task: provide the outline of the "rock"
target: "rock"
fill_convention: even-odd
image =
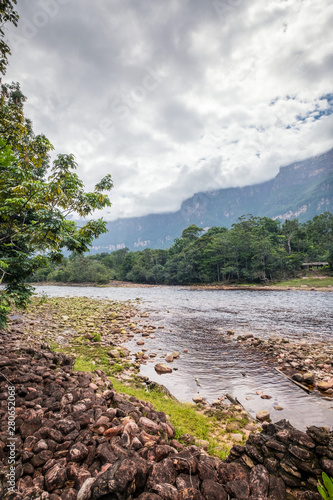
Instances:
[[[296,429],[292,429],[291,431],[286,433],[284,437],[283,436],[280,432],[276,433],[277,438],[282,440],[288,438],[292,441],[302,446],[304,446],[311,449],[316,447],[315,443],[311,437],[306,433],[300,431]]]
[[[177,471],[174,465],[174,461],[170,458],[167,458],[156,464],[153,464],[152,469],[150,470],[147,482],[147,488],[152,491],[156,490],[156,485],[166,483],[174,485],[176,480],[177,475]]]
[[[322,427],[310,426],[309,428],[308,426],[307,434],[309,434],[314,441],[323,445],[327,445],[329,443],[330,437],[330,433],[329,428]]]
[[[162,374],[171,373],[172,371],[172,369],[166,365],[162,363],[157,363],[154,368],[157,373]]]
[[[303,374],[303,382],[309,385],[313,385],[315,378],[315,374],[312,372],[307,372]]]
[[[70,433],[72,431],[76,429],[77,429],[77,425],[74,420],[68,419],[62,419],[57,422],[55,426],[62,434],[66,435]]]
[[[142,428],[148,433],[158,434],[160,430],[160,426],[156,423],[149,419],[145,417],[142,417],[139,419],[138,426]]]
[[[61,496],[61,500],[77,500],[77,490],[76,490],[72,488],[66,488],[62,494]]]
[[[333,388],[333,378],[332,378],[327,381],[323,381],[318,383],[317,384],[318,389],[326,391],[326,390],[331,389]]]
[[[304,461],[308,461],[314,458],[314,457],[313,453],[305,449],[295,445],[290,445],[289,448],[289,452],[294,456],[300,460]]]
[[[291,378],[296,381],[302,383],[304,381],[304,377],[303,374],[299,373],[294,373],[296,374],[293,374]]]
[[[120,354],[118,350],[114,349],[112,351],[111,349],[108,353],[109,356],[116,359],[119,358],[120,358]]]
[[[193,402],[197,404],[203,403],[204,402],[204,398],[201,396],[194,396],[192,399]]]
[[[59,462],[55,464],[52,468],[47,471],[45,475],[45,487],[48,492],[52,491],[55,489],[62,488],[64,485],[67,479],[67,475],[65,467]]]
[[[82,443],[75,443],[70,449],[68,454],[69,458],[70,461],[79,462],[83,461],[88,455],[88,448]]]
[[[324,472],[325,472],[331,477],[333,477],[333,460],[331,460],[327,458],[322,458],[320,462],[321,465]]]
[[[91,477],[87,479],[86,480],[82,485],[79,491],[77,496],[77,500],[89,500],[91,495],[91,487],[95,480],[96,479]]]
[[[270,477],[269,484],[269,499],[272,500],[280,500],[286,498],[286,489],[285,484],[282,479],[271,475]]]
[[[202,495],[205,500],[226,500],[228,499],[228,495],[225,490],[223,486],[218,483],[208,479],[209,480],[204,480],[201,485],[201,491]]]
[[[241,479],[248,482],[249,474],[245,467],[239,464],[234,462],[228,463],[221,462],[218,466],[218,476],[221,483],[225,484],[230,481],[238,479]]]
[[[252,468],[256,465],[255,464],[253,460],[245,453],[244,453],[241,458],[242,461],[247,467]]]
[[[188,489],[181,490],[178,494],[177,500],[203,500],[203,497],[199,491],[193,488],[186,488]]]
[[[200,481],[198,476],[196,475],[191,475],[191,477],[187,474],[180,473],[176,479],[176,485],[178,490],[182,490],[192,488],[199,490]]]
[[[262,410],[256,413],[256,419],[262,422],[263,421],[269,421],[270,419],[270,412],[267,410]]]
[[[243,441],[244,438],[242,434],[238,433],[232,433],[231,436],[232,441],[239,442]]]
[[[313,491],[307,490],[309,491],[303,491],[299,493],[298,498],[300,500],[322,500],[322,496],[320,494]]]
[[[265,497],[268,495],[269,485],[269,474],[266,468],[261,465],[257,465],[251,469],[250,476],[250,480],[249,482],[251,495],[261,497],[259,496]]]
[[[234,481],[229,481],[225,486],[226,491],[233,497],[237,498],[237,500],[246,500],[249,498],[250,492],[250,488],[248,482],[243,480],[232,480]]]
[[[67,468],[67,476],[69,480],[74,481],[74,485],[77,490],[80,490],[82,486],[91,476],[90,472],[88,471],[84,468],[75,464],[70,464]]]
[[[120,426],[111,427],[104,432],[103,435],[106,439],[110,439],[120,434],[123,430],[123,426],[122,425],[118,425]]]
[[[177,488],[170,484],[164,483],[162,484],[157,484],[155,487],[155,491],[165,500],[173,500],[177,498],[178,494]]]
[[[144,460],[137,455],[133,454],[130,458],[121,457],[115,463],[104,472],[99,475],[91,486],[91,500],[96,500],[105,495],[121,499],[125,499],[133,494],[137,490],[143,489],[146,479],[148,468],[148,466]]]

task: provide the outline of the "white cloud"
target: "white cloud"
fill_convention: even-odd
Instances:
[[[328,116],[333,103],[324,97],[331,92],[333,41],[330,36],[333,17],[333,4],[328,0],[207,0],[178,0],[146,2],[138,0],[126,0],[122,2],[75,0],[50,0],[43,2],[20,1],[21,22],[15,36],[9,32],[13,53],[7,79],[21,81],[23,90],[28,97],[27,114],[33,119],[36,132],[43,131],[55,145],[57,152],[75,152],[80,165],[80,173],[88,188],[109,171],[113,175],[115,186],[111,196],[113,204],[109,218],[177,210],[182,201],[196,192],[232,186],[242,186],[267,180],[277,174],[279,166],[324,152],[332,146],[333,115]]]

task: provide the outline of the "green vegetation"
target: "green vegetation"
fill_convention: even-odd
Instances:
[[[13,303],[18,307],[25,308],[33,290],[26,282],[31,273],[52,263],[61,262],[62,252],[65,248],[72,252],[82,253],[88,249],[94,238],[106,231],[106,222],[101,219],[82,223],[82,227],[78,227],[74,221],[68,220],[68,216],[73,213],[83,218],[87,218],[96,210],[110,205],[110,200],[103,192],[113,188],[110,174],[103,178],[95,187],[94,192],[85,192],[83,183],[75,172],[77,166],[73,154],[59,154],[50,166],[50,152],[55,148],[43,134],[34,135],[31,121],[24,116],[24,103],[26,99],[21,91],[19,83],[11,84],[1,84],[0,105],[0,283],[5,283],[5,288],[0,294],[0,328],[6,327],[7,319]],[[4,23],[9,22],[17,26],[18,16],[13,7],[16,2],[6,0],[0,3],[0,72],[4,74],[10,49],[4,40],[5,32]],[[98,268],[93,273],[98,274]]]
[[[193,225],[186,229],[168,250],[158,250],[146,249],[142,251],[131,252],[126,249],[84,257],[73,255],[63,260],[62,264],[52,264],[35,272],[32,281],[46,281],[76,283],[89,282],[106,283],[113,279],[141,283],[164,284],[223,283],[267,283],[294,278],[300,273],[302,262],[328,262],[325,271],[329,274],[333,269],[333,214],[326,212],[301,225],[297,219],[285,221],[282,225],[279,221],[264,217],[242,216],[238,222],[232,225],[231,229],[214,227],[202,234],[203,230]],[[319,286],[325,286],[323,280]]]
[[[310,276],[304,276],[303,278],[284,281],[277,283],[277,286],[286,287],[284,286],[291,287],[301,287],[303,286],[321,288],[329,287],[333,287],[333,277]]]
[[[324,500],[333,500],[333,479],[329,477],[328,476],[327,474],[323,472],[322,477],[323,482],[322,484],[319,480],[318,490],[320,494]]]

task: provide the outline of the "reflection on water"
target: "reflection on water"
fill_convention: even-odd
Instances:
[[[117,300],[141,299],[139,308],[152,312],[149,321],[157,326],[164,326],[164,330],[156,329],[156,339],[145,339],[145,348],[157,354],[154,362],[142,366],[141,373],[164,385],[181,401],[190,401],[196,393],[211,401],[228,392],[238,399],[253,415],[261,409],[269,409],[274,422],[285,417],[298,428],[303,428],[307,425],[333,425],[333,401],[325,401],[315,392],[310,395],[277,373],[260,354],[252,350],[240,349],[234,339],[222,334],[231,329],[237,334],[252,333],[257,336],[266,337],[273,334],[294,339],[309,339],[307,334],[311,333],[311,340],[331,340],[333,336],[333,294],[328,292],[221,290],[192,290],[175,287],[129,288],[57,287],[38,287],[38,293],[44,292],[51,296],[84,296]],[[163,361],[162,355],[175,350],[179,351],[181,355],[171,366],[175,369],[172,374],[158,376],[154,369],[155,362]],[[255,393],[259,390],[273,397],[269,400],[263,400]],[[128,345],[133,352],[140,350],[133,339]],[[276,405],[284,407],[283,411],[273,410]]]

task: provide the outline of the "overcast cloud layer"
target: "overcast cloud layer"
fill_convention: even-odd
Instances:
[[[151,0],[19,0],[20,26],[7,32],[13,54],[5,80],[21,81],[23,91],[28,97],[26,113],[33,121],[36,133],[44,132],[54,145],[57,153],[74,153],[80,166],[79,174],[89,189],[106,173],[111,173],[115,186],[111,195],[113,206],[103,214],[109,219],[178,210],[183,200],[198,192],[233,186],[242,186],[268,180],[276,175],[280,166],[322,153],[333,146],[333,38],[333,3],[328,0]]]

